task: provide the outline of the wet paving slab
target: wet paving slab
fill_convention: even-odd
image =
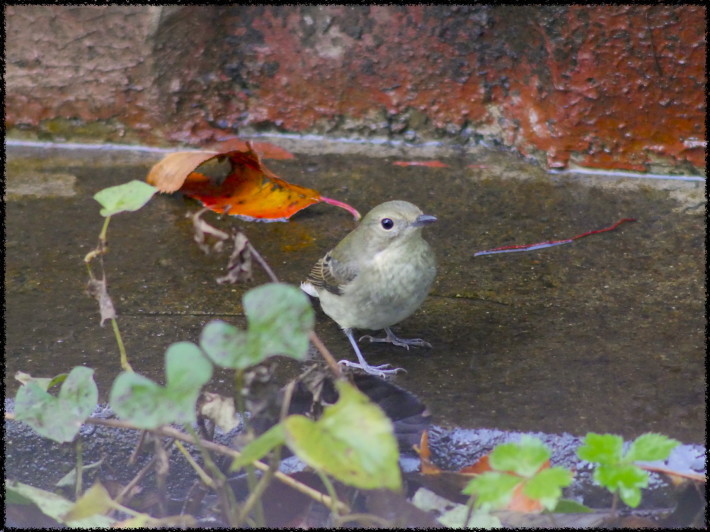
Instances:
[[[440,219],[425,231],[437,254],[440,269],[430,296],[416,313],[393,329],[399,336],[426,338],[434,347],[407,351],[390,345],[362,344],[363,354],[371,364],[389,363],[408,370],[394,378],[397,384],[417,394],[428,405],[436,425],[559,433],[613,432],[631,438],[648,431],[660,432],[692,444],[705,440],[705,253],[704,182],[672,183],[548,174],[537,166],[506,153],[482,151],[466,155],[444,154],[448,168],[401,167],[391,164],[402,157],[395,153],[319,153],[311,148],[289,161],[265,161],[277,175],[357,207],[363,214],[382,201],[405,198]],[[17,370],[50,377],[80,364],[94,368],[103,401],[121,368],[111,326],[100,327],[96,303],[84,293],[88,276],[82,259],[96,244],[103,221],[92,195],[103,188],[144,177],[160,153],[9,148],[6,173],[5,251],[6,395],[15,395]],[[163,353],[173,341],[196,341],[203,326],[215,317],[243,326],[242,294],[268,278],[257,270],[253,284],[219,285],[215,279],[224,274],[227,256],[206,255],[194,244],[189,214],[199,210],[195,200],[161,194],[136,213],[116,215],[109,226],[109,251],[103,262],[131,364],[142,374],[163,383]],[[241,228],[283,281],[298,284],[316,261],[356,225],[346,211],[320,203],[297,214],[287,223],[252,223],[208,213],[205,218],[221,228]],[[475,252],[500,246],[562,239],[607,226],[627,216],[638,220],[570,244],[536,251],[474,257]],[[316,330],[337,358],[355,358],[340,328],[318,309]],[[228,394],[233,379],[223,370],[207,388]],[[283,361],[284,376],[298,372],[297,363]]]

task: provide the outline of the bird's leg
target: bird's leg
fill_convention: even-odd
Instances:
[[[385,327],[386,337],[382,338],[378,338],[367,335],[361,337],[360,340],[367,339],[371,342],[378,342],[391,343],[396,346],[404,347],[408,350],[410,346],[432,348],[431,344],[420,338],[406,339],[400,338],[395,335],[389,327]]]
[[[338,363],[350,367],[359,368],[369,374],[381,377],[385,377],[388,375],[396,374],[397,371],[405,371],[401,368],[397,368],[385,369],[390,367],[390,364],[385,364],[378,366],[372,366],[368,364],[361,353],[352,333],[352,329],[343,329],[351,344],[358,358],[359,363],[355,363],[347,360],[342,360]]]

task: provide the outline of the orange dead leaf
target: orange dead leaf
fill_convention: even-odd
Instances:
[[[517,485],[513,491],[513,495],[506,508],[511,511],[515,511],[529,513],[540,513],[544,508],[541,503],[537,500],[529,497],[523,493],[524,484]]]
[[[483,455],[479,460],[472,464],[464,467],[458,472],[466,474],[478,475],[488,471],[492,470],[489,463],[489,455]]]
[[[521,484],[517,485],[513,492],[511,500],[506,508],[507,510],[530,513],[537,513],[543,510],[543,506],[538,500],[532,499],[523,493],[524,485],[521,477]],[[484,455],[479,460],[472,464],[461,469],[458,473],[475,476],[492,470],[489,461],[489,455]],[[538,472],[550,467],[550,463],[548,459],[538,470]],[[512,475],[516,475],[512,472],[507,472]]]
[[[427,475],[439,475],[442,471],[430,461],[431,452],[428,443],[428,431],[424,430],[422,434],[419,447],[414,446],[415,451],[420,455],[420,469],[422,474]]]
[[[529,497],[523,493],[524,485],[521,483],[514,489],[512,498],[507,507],[508,510],[529,513],[539,513],[544,509],[540,501]],[[539,472],[550,467],[550,461],[546,460],[540,467],[537,472]],[[507,473],[514,475],[513,471]]]
[[[447,168],[450,166],[438,160],[431,160],[429,161],[397,161],[393,162],[393,165],[405,167],[412,166],[419,166],[435,168]]]
[[[361,216],[353,207],[333,199],[321,196],[316,190],[289,183],[277,176],[265,167],[251,143],[247,141],[246,150],[179,152],[169,154],[152,167],[147,177],[147,182],[163,192],[169,193],[179,190],[185,194],[198,200],[211,210],[222,213],[240,216],[256,220],[285,220],[297,212],[317,202],[329,203],[348,210],[357,220]],[[208,162],[218,162],[226,160],[231,168],[229,174],[221,182],[195,170],[200,166]]]

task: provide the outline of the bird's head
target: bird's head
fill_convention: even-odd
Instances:
[[[425,214],[415,205],[409,202],[400,200],[395,200],[380,204],[367,213],[356,230],[367,240],[371,247],[381,249],[400,241],[404,241],[413,236],[418,235],[423,227],[437,221],[436,217]]]

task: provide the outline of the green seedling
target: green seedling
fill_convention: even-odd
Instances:
[[[141,181],[135,180],[128,183],[103,189],[95,194],[94,198],[102,207],[100,214],[106,218],[100,232],[98,246],[84,257],[90,279],[87,290],[99,303],[102,324],[110,319],[120,354],[120,363],[123,370],[132,371],[122,339],[116,318],[116,313],[111,299],[107,291],[105,274],[99,279],[95,277],[91,268],[91,262],[97,257],[101,258],[101,265],[103,271],[103,263],[102,256],[107,252],[107,231],[112,215],[124,212],[136,211],[145,205],[158,190],[154,187]]]
[[[648,486],[649,474],[633,463],[637,461],[647,461],[662,460],[668,457],[673,448],[677,446],[680,442],[660,434],[648,433],[641,435],[629,445],[627,452],[623,453],[623,439],[619,435],[588,433],[584,440],[584,444],[577,450],[577,455],[581,459],[598,464],[594,472],[594,480],[600,485],[607,489],[615,495],[614,505],[618,495],[629,507],[637,507],[641,500],[641,489]]]

